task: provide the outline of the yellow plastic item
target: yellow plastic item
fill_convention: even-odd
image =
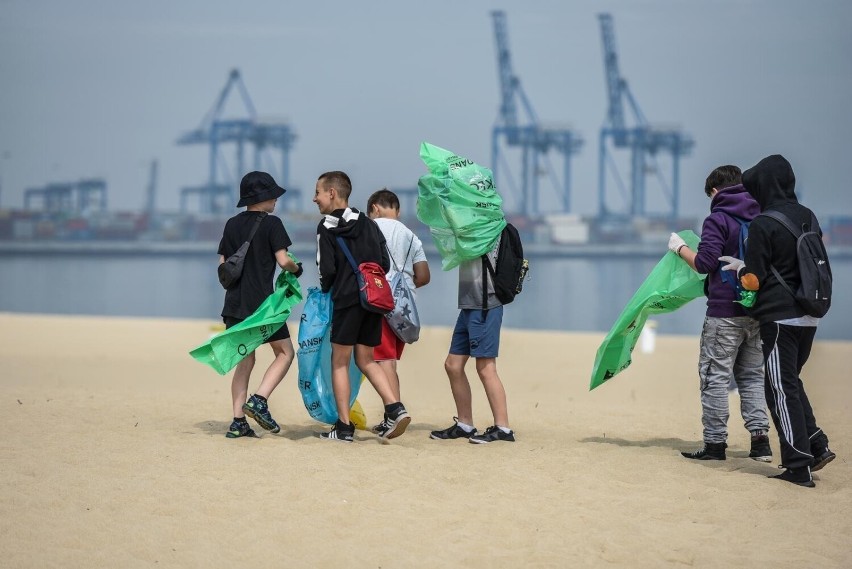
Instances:
[[[350,409],[350,420],[356,429],[367,430],[367,418],[360,403],[356,398],[356,400]]]

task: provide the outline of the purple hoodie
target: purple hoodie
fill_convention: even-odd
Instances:
[[[696,270],[700,273],[708,275],[705,284],[705,292],[708,298],[706,315],[710,317],[732,317],[745,316],[746,312],[742,306],[735,302],[737,296],[733,286],[722,281],[721,276],[719,257],[725,255],[739,258],[739,236],[740,224],[732,215],[751,222],[760,212],[760,206],[741,184],[721,189],[711,200],[711,213],[703,222],[700,241],[695,259]]]

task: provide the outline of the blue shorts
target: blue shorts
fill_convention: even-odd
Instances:
[[[462,309],[459,314],[452,337],[449,353],[453,355],[464,355],[479,358],[497,358],[499,350],[500,332],[502,324],[503,306],[487,310],[475,309]]]

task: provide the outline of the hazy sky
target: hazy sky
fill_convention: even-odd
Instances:
[[[356,206],[379,186],[411,187],[426,170],[418,156],[421,141],[429,141],[490,167],[490,132],[498,113],[499,94],[491,9],[506,10],[514,69],[542,122],[573,125],[587,141],[573,161],[574,211],[593,214],[597,207],[598,132],[605,119],[606,101],[598,12],[613,13],[621,70],[650,123],[679,125],[697,141],[694,151],[682,161],[683,213],[704,216],[707,206],[702,183],[710,169],[726,162],[748,167],[767,154],[782,153],[793,163],[804,202],[821,214],[852,214],[846,167],[852,152],[852,1],[739,0],[692,2],[659,0],[496,2],[319,1],[315,2],[194,0],[145,2],[0,0],[0,207],[22,207],[24,188],[100,176],[108,181],[110,209],[141,209],[151,160],[159,160],[158,206],[176,210],[180,187],[205,183],[207,176],[207,148],[175,145],[181,133],[196,128],[214,103],[232,68],[239,68],[259,115],[289,120],[299,137],[291,157],[291,186],[303,188],[306,209],[318,173],[343,168],[354,178]],[[543,186],[545,204],[556,195]],[[511,210],[514,196],[504,196]]]

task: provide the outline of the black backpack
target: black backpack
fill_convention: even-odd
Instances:
[[[518,293],[522,292],[523,282],[529,269],[529,262],[524,258],[523,247],[518,231],[511,223],[507,223],[506,227],[502,230],[497,254],[496,269],[492,266],[488,254],[482,255],[483,271],[483,309],[487,309],[487,275],[490,275],[494,286],[495,294],[502,304],[510,304]]]
[[[750,221],[730,214],[725,214],[728,215],[739,223],[739,235],[738,239],[739,253],[738,259],[745,259],[745,253],[748,237]],[[725,271],[720,269],[725,263],[719,262],[721,281],[733,287],[738,298],[740,298],[740,294],[743,290],[740,279],[736,275],[735,271]],[[705,295],[707,295],[709,283],[709,279],[705,279],[704,283],[705,289]]]
[[[823,317],[828,311],[831,304],[832,282],[832,274],[826,250],[819,234],[819,226],[815,216],[811,212],[811,222],[798,229],[788,217],[778,211],[770,210],[761,214],[770,217],[784,225],[796,238],[796,249],[800,283],[798,290],[794,292],[780,275],[774,266],[770,266],[771,271],[781,284],[795,299],[808,315],[819,318]]]

